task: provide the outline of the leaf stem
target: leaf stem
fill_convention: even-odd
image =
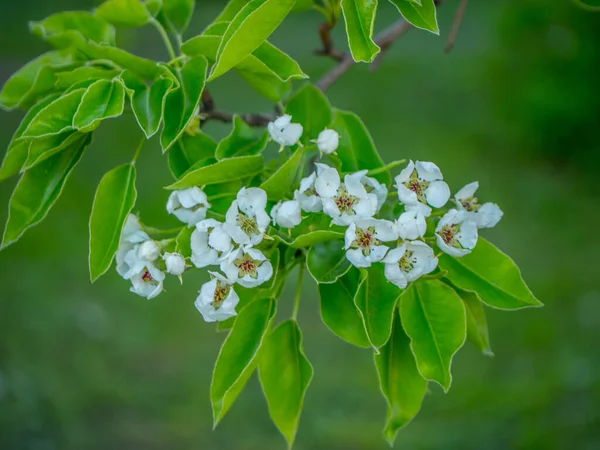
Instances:
[[[384,166],[374,169],[370,170],[367,174],[369,176],[375,175],[391,170],[391,169],[403,164],[406,162],[406,159],[404,159],[400,160],[394,161]]]
[[[170,58],[172,61],[177,59],[177,56],[174,50],[173,46],[167,33],[165,29],[160,22],[153,18],[149,21],[157,30],[161,36],[169,54]]]
[[[144,144],[146,140],[146,138],[147,137],[143,136],[140,142],[137,147],[132,160],[131,163],[134,166],[140,154]]]
[[[301,264],[299,268],[299,272],[294,303],[294,307],[292,315],[292,319],[295,320],[297,319],[302,290],[302,283],[305,265]]]

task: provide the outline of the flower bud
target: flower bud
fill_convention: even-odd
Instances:
[[[321,131],[317,139],[317,144],[318,148],[322,153],[329,154],[333,153],[338,148],[339,142],[339,134],[334,130],[326,129]]]
[[[141,244],[138,250],[138,256],[143,259],[147,261],[155,261],[159,257],[160,253],[160,249],[156,243],[156,242],[152,240],[148,240]]]
[[[185,270],[186,265],[185,260],[181,254],[177,253],[165,253],[163,256],[166,266],[166,272],[172,275],[178,276],[182,274]]]

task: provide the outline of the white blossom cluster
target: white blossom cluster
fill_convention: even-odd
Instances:
[[[191,235],[191,264],[198,268],[217,266],[221,272],[209,271],[213,279],[201,287],[195,305],[207,322],[221,321],[235,316],[239,298],[234,289],[235,284],[252,289],[271,279],[273,272],[271,262],[256,246],[262,242],[271,223],[282,228],[292,229],[303,221],[302,213],[324,213],[332,219],[332,224],[346,227],[344,247],[347,259],[358,268],[370,267],[374,263],[385,263],[385,277],[399,288],[406,288],[409,283],[435,270],[439,261],[425,236],[428,219],[436,208],[443,208],[450,200],[450,190],[437,166],[430,162],[410,161],[395,179],[398,198],[403,210],[394,221],[376,218],[388,197],[388,189],[364,170],[342,176],[336,168],[316,162],[316,170],[302,180],[292,199],[278,202],[267,214],[267,193],[258,187],[241,188],[227,211],[224,223],[206,216],[211,205],[205,193],[197,187],[172,192],[167,203],[167,211],[194,229]],[[180,277],[187,267],[186,260],[181,254],[162,251],[161,242],[153,241],[134,215],[130,215],[124,227],[116,257],[118,274],[132,282],[131,291],[150,300],[162,291],[166,273]],[[503,213],[497,205],[490,203],[480,205],[475,195],[479,183],[473,182],[460,189],[451,201],[456,205],[440,218],[433,238],[440,250],[454,257],[460,257],[470,253],[477,243],[479,228],[490,228],[497,224]],[[285,115],[268,124],[268,130],[272,139],[283,147],[297,144],[302,134],[302,126],[291,122],[291,116]],[[334,130],[324,129],[315,141],[321,154],[332,154],[338,148],[339,134]]]

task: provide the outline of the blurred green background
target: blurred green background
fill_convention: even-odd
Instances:
[[[355,67],[328,92],[334,106],[355,111],[363,118],[386,162],[403,157],[436,161],[454,190],[471,181],[480,180],[480,198],[497,202],[506,213],[498,228],[482,233],[515,259],[534,292],[547,306],[513,313],[487,310],[495,358],[486,358],[466,344],[453,362],[454,383],[448,395],[433,385],[415,422],[399,433],[396,449],[600,449],[600,290],[598,260],[600,241],[594,226],[600,222],[598,174],[600,167],[600,15],[580,10],[569,1],[530,0],[470,2],[453,52],[446,56],[442,50],[459,1],[449,0],[439,9],[442,38],[414,30],[394,45],[375,74],[364,65]],[[87,279],[87,222],[95,189],[103,173],[118,164],[129,161],[140,135],[131,116],[103,124],[61,198],[43,224],[29,231],[22,240],[0,254],[0,449],[282,449],[286,445],[270,421],[257,379],[253,378],[219,428],[212,432],[209,387],[212,367],[224,335],[202,320],[192,304],[203,279],[197,272],[186,276],[183,288],[171,279],[164,294],[149,302],[128,292],[128,284],[112,271],[92,286]],[[299,320],[304,333],[305,350],[316,371],[308,392],[297,439],[296,449],[386,449],[380,433],[386,412],[369,350],[356,349],[338,339],[320,322],[317,292],[311,280],[306,280]],[[0,2],[0,80],[4,80],[26,61],[46,50],[45,44],[27,33],[27,22],[64,9],[88,9],[99,2],[78,0]],[[177,225],[164,209],[168,193],[161,188],[172,180],[155,141],[143,153],[139,168],[137,209],[145,222],[158,226]],[[311,53],[319,46],[316,28],[321,18],[315,12],[290,16],[271,40],[292,55],[315,80],[334,63]],[[210,88],[219,108],[238,111],[269,111],[271,107],[233,74],[227,74]],[[166,58],[165,50],[153,29],[120,32],[120,44],[138,54]],[[188,36],[198,34],[225,2],[200,0]],[[22,113],[1,113],[0,146],[6,147]],[[16,179],[0,184],[0,222],[5,222],[8,199]],[[383,0],[376,27],[383,27],[397,19],[395,8]],[[292,278],[281,301],[281,316],[287,315],[295,282]],[[227,126],[211,124],[206,130],[218,137],[227,133]],[[334,37],[342,48],[344,35],[339,28]]]

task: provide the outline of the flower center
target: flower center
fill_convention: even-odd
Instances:
[[[416,171],[414,171],[409,180],[403,184],[407,187],[407,188],[415,193],[417,197],[420,202],[426,203],[425,192],[429,184],[427,181],[420,180],[417,175]]]
[[[242,213],[238,213],[237,218],[237,223],[244,233],[250,236],[260,234],[255,218],[251,218]]]
[[[313,186],[304,191],[303,194],[306,196],[319,196],[316,190]]]
[[[338,190],[338,195],[333,198],[341,214],[342,213],[353,214],[352,208],[360,199],[347,193],[343,186]]]
[[[465,210],[471,212],[475,212],[479,210],[481,206],[478,202],[478,198],[474,197],[471,197],[471,198],[463,200],[460,201],[460,203]]]
[[[351,246],[351,248],[360,248],[365,256],[367,256],[370,254],[372,247],[380,244],[379,240],[375,238],[375,227],[370,227],[366,229],[356,228],[356,237]]]
[[[220,308],[220,307],[223,302],[228,296],[231,289],[230,285],[219,280],[218,281],[214,293],[213,300],[211,304],[215,310]]]
[[[446,225],[441,228],[438,234],[447,245],[455,247],[460,247],[460,245],[456,238],[456,236],[460,229],[459,225],[455,224]]]
[[[142,280],[147,283],[151,282],[155,281],[154,280],[150,273],[147,269],[145,269],[143,274],[142,275]]]
[[[260,266],[261,262],[254,260],[249,254],[245,254],[240,258],[236,259],[233,263],[238,269],[238,276],[241,278],[247,275],[251,276],[253,278],[257,278],[257,268]]]
[[[399,267],[401,271],[405,272],[409,272],[413,269],[415,264],[417,263],[416,258],[413,257],[414,253],[413,251],[408,250],[407,249],[401,259],[398,262]]]

